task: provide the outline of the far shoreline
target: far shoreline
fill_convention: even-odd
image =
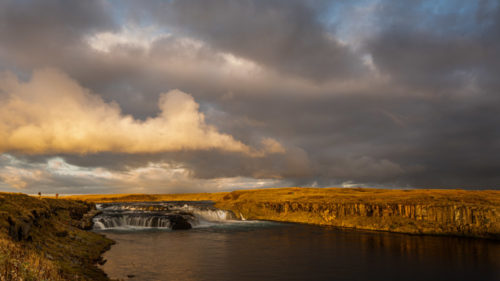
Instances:
[[[388,189],[366,188],[293,188],[279,188],[240,190],[230,192],[169,194],[100,194],[61,196],[62,199],[89,201],[95,203],[159,201],[213,201],[217,208],[233,211],[237,217],[242,216],[249,219],[310,224],[336,227],[342,229],[381,231],[419,235],[438,235],[483,238],[500,240],[500,191],[494,190],[430,189]]]

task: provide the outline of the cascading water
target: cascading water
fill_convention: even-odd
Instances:
[[[95,225],[95,228],[100,229],[117,228],[126,226],[135,227],[140,227],[144,228],[148,227],[163,228],[170,228],[170,221],[168,217],[160,214],[136,213],[121,213],[123,214],[105,215],[100,217],[94,221]]]
[[[94,230],[122,229],[147,229],[151,228],[162,229],[189,229],[193,227],[203,227],[238,220],[236,216],[230,211],[221,210],[214,207],[212,202],[196,201],[198,202],[145,202],[123,203],[114,203],[98,204],[97,208],[103,212],[94,218]]]

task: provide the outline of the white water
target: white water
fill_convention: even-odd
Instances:
[[[176,210],[193,214],[195,219],[192,224],[193,227],[205,227],[228,222],[235,221],[234,216],[229,212],[224,210],[216,209],[204,209],[191,205],[185,204],[181,207],[171,208]]]
[[[170,229],[170,221],[167,217],[153,216],[133,216],[124,214],[126,215],[112,217],[108,217],[98,218],[94,220],[94,228],[98,230],[111,229],[120,229],[135,228],[139,229],[144,228],[161,228]]]
[[[119,230],[163,229],[171,229],[171,220],[179,217],[188,221],[193,228],[200,228],[223,224],[241,222],[230,212],[214,208],[211,204],[195,202],[182,203],[182,204],[171,202],[156,202],[152,203],[127,203],[105,204],[98,204],[96,207],[104,213],[94,218],[94,230],[106,230],[110,229]]]

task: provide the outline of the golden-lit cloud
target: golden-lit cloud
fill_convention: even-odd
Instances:
[[[179,90],[172,90],[160,95],[158,104],[160,111],[157,116],[142,120],[138,120],[129,115],[124,115],[117,103],[107,103],[97,95],[93,94],[63,73],[50,69],[34,71],[31,79],[27,82],[21,81],[11,73],[5,73],[0,76],[0,153],[14,151],[31,154],[67,153],[72,154],[83,154],[105,152],[128,153],[153,153],[183,150],[208,150],[213,149],[243,153],[252,156],[261,156],[267,153],[280,153],[285,151],[277,141],[265,138],[262,150],[256,150],[227,134],[221,133],[213,126],[206,124],[204,114],[199,111],[199,106],[192,96]]]
[[[266,138],[262,140],[261,143],[264,147],[266,152],[273,153],[285,153],[285,149],[279,142],[274,139],[270,138]]]

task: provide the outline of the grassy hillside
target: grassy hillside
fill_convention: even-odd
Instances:
[[[110,246],[113,242],[101,235],[81,229],[88,226],[88,218],[84,215],[93,209],[93,204],[68,200],[40,199],[21,194],[0,193],[0,280],[108,280],[105,274],[94,265],[100,260],[100,254]]]

